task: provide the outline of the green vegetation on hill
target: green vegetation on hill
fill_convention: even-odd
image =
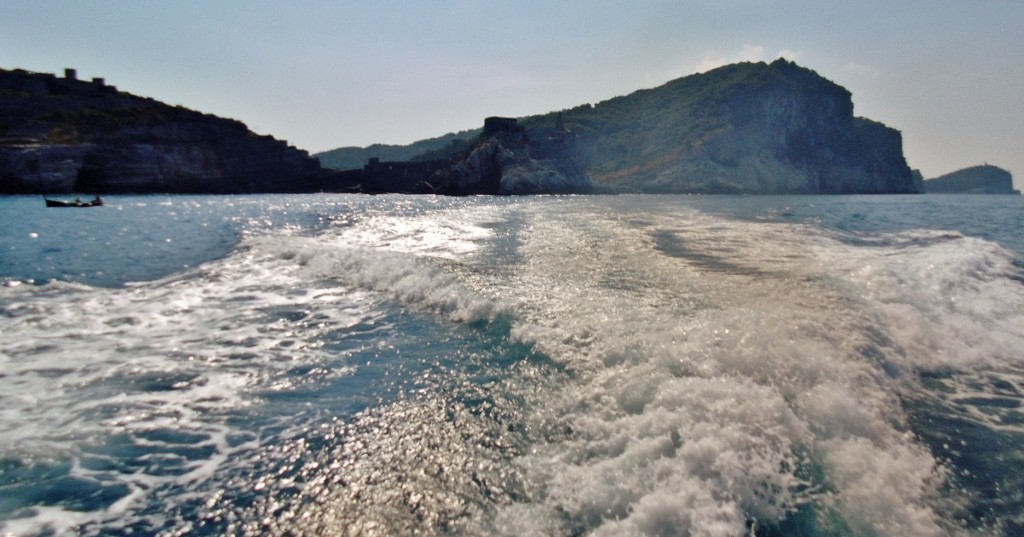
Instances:
[[[323,167],[341,170],[361,169],[371,158],[377,158],[383,161],[392,161],[396,162],[429,159],[440,150],[446,154],[454,153],[456,144],[460,150],[465,150],[480,134],[480,129],[474,129],[423,140],[406,145],[398,145],[376,144],[366,147],[344,147],[313,154],[318,159]],[[426,154],[432,155],[427,158]]]
[[[612,185],[630,178],[651,178],[666,162],[679,159],[700,146],[713,134],[726,127],[726,118],[711,112],[716,102],[724,100],[748,75],[748,65],[736,64],[716,70],[709,75],[696,75],[675,80],[657,88],[642,90],[593,105],[584,105],[557,113],[526,118],[523,122],[531,138],[544,138],[547,132],[555,129],[561,115],[562,124],[580,137],[590,173],[601,182]]]
[[[929,193],[961,193],[984,194],[1020,194],[1013,187],[1012,175],[1008,171],[992,165],[985,164],[955,171],[936,178],[924,180],[925,191]]]
[[[624,192],[733,193],[912,193],[921,191],[903,157],[901,133],[875,121],[854,117],[851,92],[812,71],[782,59],[771,63],[739,63],[675,80],[655,88],[642,90],[592,105],[588,104],[522,119],[533,160],[573,158],[598,189]],[[444,159],[465,152],[469,137],[460,135],[423,141],[436,144],[423,158]],[[364,150],[350,167],[372,156],[388,157]],[[395,161],[414,158],[409,149]]]
[[[0,193],[45,193],[78,192],[101,193],[142,192],[197,193],[304,192],[347,187],[339,184],[336,177],[324,171],[308,154],[274,138],[253,133],[243,123],[125,93],[97,78],[90,82],[78,80],[71,70],[62,79],[52,74],[0,69]]]
[[[814,72],[781,59],[770,64],[736,64],[669,82],[664,85],[600,103],[524,119],[523,123],[531,140],[545,139],[560,124],[577,134],[586,168],[594,182],[614,189],[650,192],[769,192],[846,193],[915,192],[912,177],[903,157],[900,133],[874,121],[854,117],[851,96],[846,89],[823,78]]]

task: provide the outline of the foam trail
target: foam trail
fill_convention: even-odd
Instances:
[[[916,232],[888,238],[891,246],[879,247],[869,258],[860,252],[850,252],[842,262],[850,280],[862,287],[865,298],[879,305],[889,318],[901,342],[906,342],[905,356],[918,369],[967,369],[980,366],[1019,365],[1022,359],[1019,351],[1024,343],[1020,327],[1024,325],[1024,288],[1020,284],[1020,269],[1015,266],[1012,254],[993,243],[974,238],[935,232]]]
[[[355,365],[345,363],[346,354],[324,349],[324,340],[380,323],[381,314],[361,292],[324,280],[302,280],[295,263],[260,250],[256,240],[228,258],[166,279],[114,289],[60,283],[3,288],[0,302],[5,330],[0,330],[0,358],[7,381],[0,397],[0,450],[28,473],[52,466],[67,467],[67,478],[107,501],[102,509],[72,512],[58,507],[36,506],[2,523],[4,531],[31,534],[117,520],[127,524],[134,518],[126,515],[168,489],[186,490],[216,477],[226,461],[254,447],[254,432],[229,425],[233,414],[256,403],[253,394],[292,390],[307,382],[352,374]],[[315,366],[328,368],[316,376],[296,376],[293,372]]]
[[[953,232],[839,233],[781,218],[747,221],[696,211],[697,200],[622,196],[517,200],[369,199],[359,214],[329,215],[313,237],[289,230],[253,233],[227,258],[163,280],[107,291],[79,285],[13,286],[0,290],[3,323],[20,337],[0,333],[0,355],[12,389],[2,394],[5,449],[24,454],[56,446],[81,462],[68,472],[89,481],[117,481],[130,487],[103,512],[61,522],[56,511],[8,521],[8,528],[75,527],[91,532],[160,527],[250,535],[450,533],[472,535],[937,535],[1010,534],[1021,503],[1007,494],[985,504],[984,487],[1020,490],[1010,463],[972,482],[969,443],[993,439],[1011,446],[1022,432],[1024,289],[1014,256],[994,243]],[[165,464],[113,472],[95,464],[115,449],[69,448],[63,429],[106,434],[164,457]],[[362,408],[344,400],[363,387],[378,399]],[[975,436],[956,437],[946,423],[969,424]],[[983,451],[1017,461],[1019,449]],[[45,388],[55,392],[52,404],[38,396]]]
[[[878,307],[836,286],[830,267],[816,263],[815,239],[799,226],[771,226],[724,221],[695,213],[657,218],[636,218],[632,227],[593,212],[581,219],[574,209],[572,221],[546,210],[534,215],[524,244],[526,263],[513,287],[523,291],[514,307],[520,319],[512,335],[577,370],[580,381],[556,390],[559,395],[537,408],[534,426],[552,436],[521,460],[531,481],[534,501],[497,516],[499,528],[527,510],[530,519],[552,525],[532,528],[535,533],[572,533],[588,527],[597,534],[656,534],[664,531],[705,535],[737,535],[754,520],[780,524],[803,505],[815,505],[834,530],[859,534],[942,535],[951,527],[934,508],[944,473],[927,449],[910,436],[899,398],[901,379],[889,362],[901,363],[901,349]],[[673,252],[665,235],[686,246]],[[723,250],[743,250],[742,258],[723,255]]]

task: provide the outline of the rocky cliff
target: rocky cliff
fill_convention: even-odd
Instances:
[[[880,123],[854,116],[850,91],[784,59],[769,63],[736,64],[671,81],[665,85],[598,103],[521,119],[528,150],[513,152],[518,155],[528,154],[532,164],[520,163],[504,183],[521,185],[514,191],[531,191],[531,181],[515,181],[511,177],[543,177],[547,170],[536,163],[557,163],[549,186],[567,178],[588,180],[597,191],[661,193],[921,193],[922,182],[913,176],[903,156],[901,133]],[[465,151],[465,144],[452,143],[424,154],[426,159],[452,158]],[[482,155],[476,155],[464,167],[484,169]],[[476,148],[490,158],[501,153],[486,144]]]
[[[580,164],[576,152],[575,139],[571,132],[549,133],[545,143],[553,136],[558,136],[563,146],[560,152],[547,151],[542,158],[536,152],[538,145],[530,140],[525,130],[515,119],[492,117],[485,120],[484,130],[479,140],[448,172],[448,180],[459,190],[472,189],[474,185],[479,185],[500,195],[586,193],[591,190],[591,185]]]
[[[0,69],[0,193],[149,193],[156,192],[189,193],[311,192],[337,183],[308,154],[272,137],[255,135],[239,122],[220,118],[120,92],[99,78],[89,82],[78,80],[70,69],[62,79],[53,75]]]
[[[593,189],[581,165],[574,135],[569,131],[556,132],[542,142],[531,141],[522,126],[513,118],[490,117],[486,119],[481,135],[472,142],[451,144],[440,154],[429,153],[430,157],[441,157],[407,162],[382,162],[374,158],[361,170],[342,172],[357,178],[360,190],[368,192],[428,193],[452,195],[466,195],[481,194],[504,195],[587,193]],[[539,147],[544,147],[543,159],[536,154]],[[557,143],[558,150],[546,146]]]
[[[784,59],[772,63],[736,64],[670,82],[660,87],[553,114],[523,120],[530,138],[540,138],[563,125],[578,134],[584,167],[595,184],[616,191],[695,193],[910,193],[920,191],[903,156],[901,133],[876,122],[854,116],[851,95],[846,89]]]
[[[986,164],[967,168],[952,172],[936,178],[925,180],[924,185],[925,191],[929,193],[962,193],[985,194],[1020,194],[1020,192],[1013,189],[1012,175],[1007,171],[995,166]]]

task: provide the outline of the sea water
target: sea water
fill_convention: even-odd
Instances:
[[[653,196],[470,198],[338,195],[295,196],[111,196],[100,209],[47,209],[40,198],[0,197],[0,535],[844,535],[1020,535],[1024,530],[1024,201],[1020,196],[730,197]]]

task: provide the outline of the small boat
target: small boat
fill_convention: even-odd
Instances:
[[[86,202],[82,202],[80,198],[76,198],[74,201],[66,201],[54,200],[44,197],[47,207],[97,207],[103,205],[103,199],[97,194],[93,200]]]

